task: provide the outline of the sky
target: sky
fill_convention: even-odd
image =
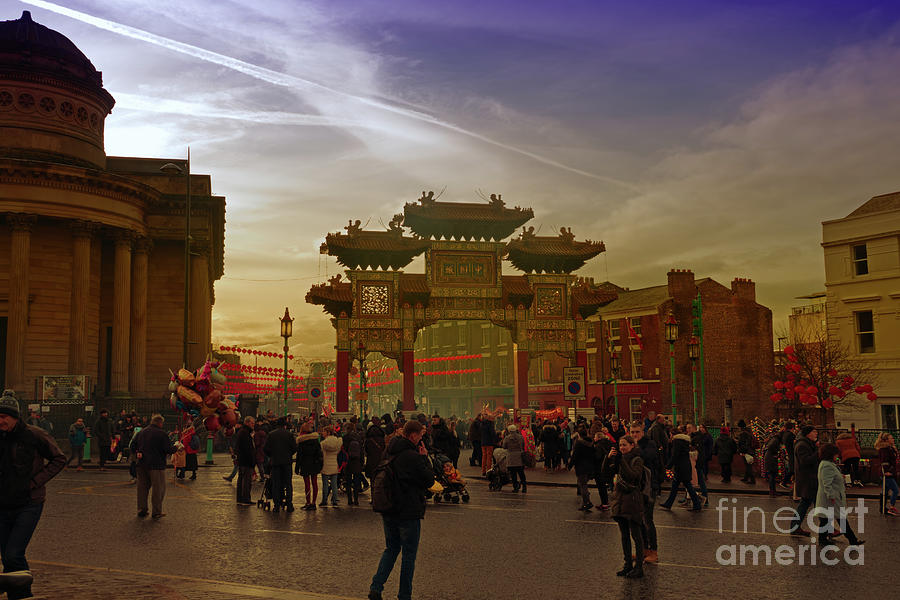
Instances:
[[[391,217],[427,189],[442,193],[441,200],[468,202],[499,192],[508,204],[534,208],[536,232],[544,236],[569,226],[578,239],[604,240],[607,250],[577,273],[631,288],[665,284],[667,270],[683,267],[727,285],[737,276],[755,280],[758,301],[772,309],[777,330],[800,296],[825,289],[820,222],[845,216],[872,196],[900,190],[897,145],[900,117],[900,5],[893,0],[611,2],[600,0],[454,0],[266,0],[91,0],[73,1],[15,0],[5,3],[0,19],[13,19],[30,9],[34,20],[67,35],[103,72],[104,86],[118,101],[105,126],[108,155],[182,158],[190,145],[193,172],[211,174],[214,193],[227,196],[225,276],[216,284],[212,342],[274,351],[280,347],[278,319],[288,305],[295,319],[292,353],[307,360],[333,358],[334,333],[326,314],[303,300],[309,287],[342,270],[333,259],[318,254],[325,235],[358,218],[369,229],[384,229]],[[422,272],[421,259],[406,270]]]

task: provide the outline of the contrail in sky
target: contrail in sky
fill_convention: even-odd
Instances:
[[[632,184],[613,178],[585,171],[499,141],[452,124],[425,113],[395,106],[384,102],[348,93],[305,79],[272,70],[221,54],[112,21],[94,16],[43,0],[19,0],[25,4],[44,9],[123,36],[139,40],[225,67],[275,85],[292,88],[311,88],[330,93],[388,112],[437,126],[532,159],[541,163],[638,192],[638,188]]]

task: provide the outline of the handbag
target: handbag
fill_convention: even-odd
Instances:
[[[753,464],[754,460],[755,460],[753,455],[748,453],[747,454],[743,454],[743,457],[747,464]]]

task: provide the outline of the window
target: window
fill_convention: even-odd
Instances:
[[[641,317],[629,318],[630,325],[634,332],[636,336],[642,336],[641,327]]]
[[[858,349],[859,353],[875,353],[875,347],[874,328],[873,311],[860,311],[855,313],[856,331],[858,342]]]
[[[587,326],[587,341],[592,342],[596,340],[596,327],[597,323],[593,322],[589,322]]]
[[[867,258],[867,246],[864,244],[852,246],[852,251],[854,267],[854,274],[858,276],[863,275],[867,275],[869,272]]]
[[[587,376],[589,382],[597,382],[597,354],[588,354],[588,361]]]
[[[490,327],[482,327],[481,332],[482,339],[481,343],[482,347],[489,347],[491,338],[490,335]]]
[[[493,378],[493,373],[490,362],[486,360],[484,367],[484,386],[494,386],[495,382]]]
[[[881,428],[894,430],[898,429],[898,405],[894,404],[886,404],[881,406],[882,423]]]
[[[613,320],[607,321],[608,325],[610,339],[616,339],[620,337],[620,319],[614,319]]]
[[[642,351],[636,350],[631,353],[634,376],[638,379],[642,379]]]
[[[458,329],[458,346],[466,346],[468,338],[468,327],[465,323],[457,325]]]
[[[506,357],[500,357],[500,384],[505,386],[510,384],[510,361],[508,356]]]
[[[473,368],[480,368],[481,370],[473,373],[472,376],[471,385],[474,387],[478,387],[484,384],[484,371],[486,359],[481,359],[477,359],[474,361]]]
[[[635,422],[635,421],[640,422],[642,419],[642,397],[629,397],[630,421]]]

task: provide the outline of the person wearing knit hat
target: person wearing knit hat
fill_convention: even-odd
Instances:
[[[39,427],[28,425],[21,417],[19,401],[13,390],[5,390],[0,397],[0,493],[0,552],[5,573],[0,576],[0,590],[6,591],[9,599],[32,598],[31,588],[32,578],[25,555],[28,543],[39,521],[46,496],[45,484],[65,467],[66,458],[50,435]]]
[[[802,523],[807,512],[814,504],[817,496],[818,486],[818,453],[816,445],[818,434],[817,430],[811,425],[806,425],[801,428],[801,434],[794,443],[795,484],[796,494],[801,500],[797,508],[797,513],[792,522],[792,535],[810,536],[809,531],[802,529]]]

